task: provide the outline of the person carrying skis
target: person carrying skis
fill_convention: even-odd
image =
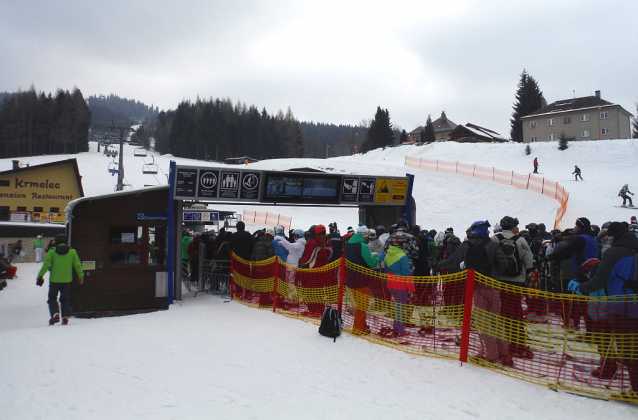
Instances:
[[[533,163],[534,169],[533,173],[538,173],[538,161],[537,157],[535,157]]]
[[[634,207],[632,202],[632,198],[628,196],[628,194],[633,195],[635,195],[631,192],[630,192],[628,188],[628,184],[624,184],[624,185],[621,189],[617,195],[624,199],[623,200],[621,207],[626,207],[626,201],[629,200],[629,205],[628,207]]]
[[[579,176],[581,181],[583,180],[583,179],[581,175],[581,169],[576,165],[575,164],[575,168],[574,172],[571,173],[575,175],[575,181],[578,181]]]

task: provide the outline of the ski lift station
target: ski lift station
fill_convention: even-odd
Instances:
[[[316,172],[286,171],[282,172],[241,169],[233,167],[205,167],[181,166],[171,161],[168,185],[121,191],[106,195],[80,198],[71,202],[67,209],[67,232],[71,245],[76,249],[83,264],[88,281],[81,287],[73,282],[71,291],[74,315],[88,317],[125,314],[165,309],[175,300],[181,300],[181,255],[182,233],[187,226],[190,230],[203,232],[208,224],[218,227],[226,221],[237,221],[233,213],[240,213],[244,206],[279,205],[296,206],[335,207],[341,206],[358,207],[360,220],[369,226],[390,225],[402,217],[414,222],[415,207],[411,195],[413,177],[384,177],[360,175],[345,175]],[[215,205],[237,205],[238,212],[218,211]]]

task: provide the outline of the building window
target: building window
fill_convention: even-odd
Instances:
[[[51,213],[59,213],[59,208],[57,207],[51,207],[50,210]]]
[[[590,131],[588,130],[584,130],[582,131],[581,132],[581,137],[585,138],[590,136]]]
[[[43,207],[34,207],[33,211],[37,213],[39,213],[43,212]]]
[[[533,136],[530,138],[530,142],[537,142],[538,140],[537,136]]]
[[[583,114],[581,115],[580,116],[580,120],[584,122],[589,120],[589,118],[588,114]]]
[[[8,206],[0,206],[0,220],[5,221],[11,220],[10,219],[10,207]]]
[[[549,134],[548,136],[548,140],[551,141],[556,140],[556,135],[554,134]]]
[[[445,140],[446,136],[447,135],[443,134],[441,136],[441,140]]]
[[[5,187],[10,187],[10,180],[0,180],[0,186]]]
[[[536,128],[537,126],[537,121],[530,121],[530,128]]]
[[[601,131],[601,135],[609,135],[610,133],[610,129],[608,128],[602,128]]]
[[[143,230],[143,226],[109,226],[108,246],[109,264],[140,264],[143,250],[142,246]]]
[[[605,119],[609,118],[609,116],[608,112],[600,112],[600,117],[601,119]]]
[[[565,117],[564,118],[564,124],[571,124],[571,116],[567,116]]]
[[[551,118],[547,120],[547,124],[548,126],[552,126],[555,125],[555,119],[553,118]]]
[[[18,211],[27,211],[26,208],[27,207],[19,206],[15,209]]]

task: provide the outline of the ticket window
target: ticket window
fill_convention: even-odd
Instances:
[[[168,238],[168,228],[164,226],[109,226],[108,253],[109,265],[135,265],[164,266],[166,261]]]

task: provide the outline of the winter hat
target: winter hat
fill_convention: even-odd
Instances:
[[[636,216],[632,216],[630,220],[631,222],[631,224],[635,224],[637,223],[637,219]]]
[[[493,232],[496,234],[497,233],[501,233],[503,229],[502,228],[499,222],[495,223],[495,224]]]
[[[361,221],[356,228],[356,233],[358,233],[364,235],[368,233],[369,230]]]
[[[539,223],[538,226],[538,230],[544,232],[546,231],[546,227],[544,223]]]
[[[375,230],[374,229],[370,229],[368,233],[368,237],[371,239],[377,239],[377,234]]]
[[[274,238],[274,230],[269,228],[265,231],[265,235],[272,239]]]
[[[491,226],[488,221],[476,221],[471,225],[471,229],[474,234],[480,234],[486,236],[488,236],[488,227],[490,227]]]
[[[445,235],[448,236],[452,234],[453,234],[454,231],[452,227],[448,227],[445,231]]]
[[[37,235],[37,238],[42,238],[42,235]],[[634,217],[631,218],[634,219],[635,219],[635,215]]]
[[[65,244],[67,243],[67,236],[63,234],[58,234],[55,238],[55,243],[56,245]]]
[[[402,226],[406,228],[406,231],[409,230],[410,226],[407,220],[403,218],[401,218],[397,223],[397,228]]]
[[[518,219],[508,216],[504,216],[500,221],[500,227],[504,230],[510,230],[517,226],[519,223]],[[496,229],[495,227],[495,231],[496,233]]]
[[[581,218],[577,218],[575,225],[582,229],[589,229],[591,225],[590,221],[588,219],[584,217],[579,217]]]
[[[321,225],[317,225],[315,229],[315,234],[317,235],[324,234],[326,233],[326,229],[325,226],[320,224]]]
[[[274,229],[274,233],[278,235],[282,235],[284,234],[284,230],[283,226],[276,226]]]
[[[347,229],[347,233],[355,233],[354,229],[350,226]]]
[[[338,223],[334,222],[329,224],[329,229],[330,233],[336,232],[338,231],[337,224]]]
[[[609,237],[612,237],[620,233],[627,231],[627,228],[624,223],[620,222],[612,222],[608,228],[607,231]]]

